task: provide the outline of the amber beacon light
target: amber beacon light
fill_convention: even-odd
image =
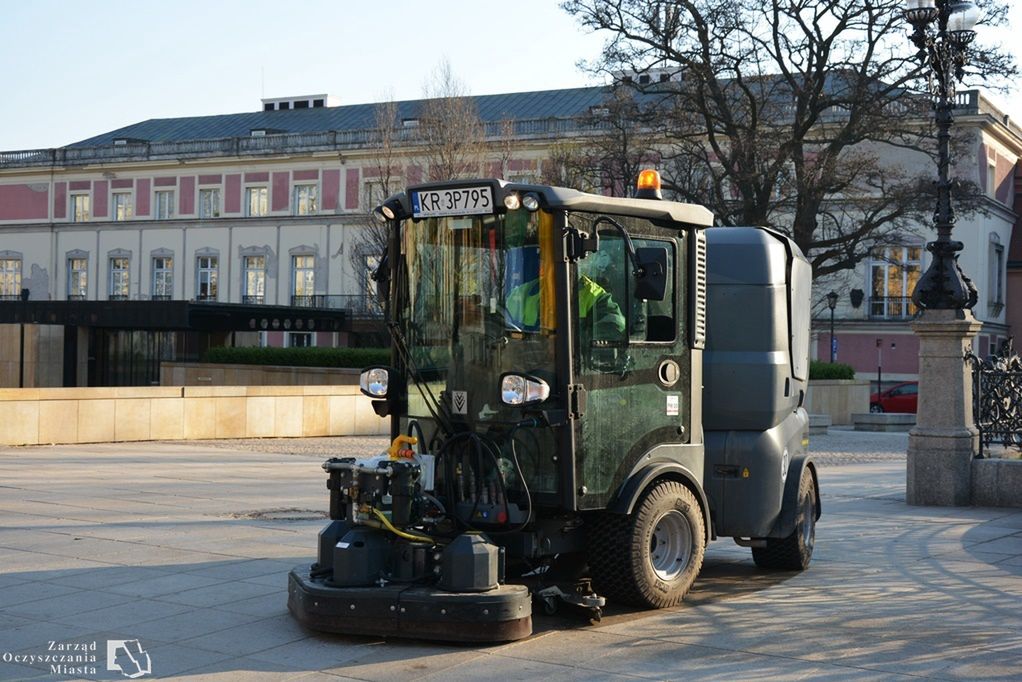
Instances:
[[[661,186],[661,180],[659,172],[651,169],[645,169],[639,173],[636,185],[636,198],[651,199],[662,199]]]

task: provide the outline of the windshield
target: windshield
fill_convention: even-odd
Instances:
[[[402,270],[400,275],[397,323],[405,338],[413,368],[436,397],[446,390],[454,418],[472,423],[520,420],[521,410],[505,407],[499,399],[500,375],[509,372],[532,375],[545,380],[554,392],[557,386],[555,371],[556,303],[553,256],[553,217],[550,213],[518,210],[499,215],[433,218],[403,222],[401,237]],[[421,390],[409,386],[409,418],[430,418],[430,411]]]

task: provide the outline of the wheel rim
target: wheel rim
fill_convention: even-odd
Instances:
[[[689,563],[692,552],[692,530],[685,516],[677,510],[671,510],[662,515],[654,524],[650,545],[649,561],[654,572],[661,581],[672,581],[684,572]]]
[[[802,516],[802,538],[804,547],[811,552],[813,548],[815,539],[815,507],[812,494],[811,493],[804,496],[802,502],[800,511]]]

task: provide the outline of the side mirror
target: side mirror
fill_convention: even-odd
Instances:
[[[668,250],[664,247],[642,247],[635,250],[635,285],[634,298],[642,300],[661,301],[665,300],[667,285],[668,259]]]

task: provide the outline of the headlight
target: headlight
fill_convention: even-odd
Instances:
[[[546,400],[550,394],[549,385],[541,379],[517,374],[506,374],[501,379],[501,399],[504,404],[512,406],[524,406],[539,403]]]
[[[384,367],[371,367],[362,371],[360,378],[360,388],[363,394],[373,398],[387,398],[389,379],[389,370]]]

